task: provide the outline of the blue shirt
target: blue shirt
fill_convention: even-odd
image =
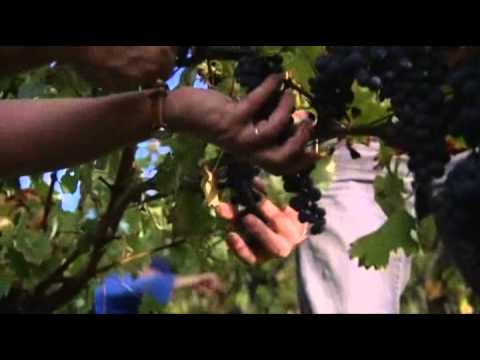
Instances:
[[[159,272],[150,275],[134,278],[130,273],[123,276],[116,274],[107,277],[101,285],[96,288],[94,309],[96,314],[137,314],[144,294],[148,294],[161,304],[167,304],[170,300],[174,285],[174,275],[170,272]]]

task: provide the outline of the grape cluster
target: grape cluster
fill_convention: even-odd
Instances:
[[[322,233],[326,224],[326,211],[322,208],[318,206],[318,202],[321,200],[322,194],[320,190],[315,187],[309,175],[310,171],[305,171],[292,176],[284,176],[284,190],[290,193],[296,193],[297,195],[290,200],[290,206],[294,209],[299,212],[299,222],[312,224],[310,232],[314,235]]]
[[[474,57],[461,66],[454,68],[447,78],[447,85],[452,89],[452,98],[449,104],[450,106],[449,111],[451,118],[451,123],[449,127],[450,133],[455,136],[462,136],[470,147],[476,147],[480,145],[480,58]]]
[[[242,218],[249,214],[252,214],[263,220],[262,215],[258,209],[257,205],[261,200],[262,196],[256,188],[254,178],[260,175],[260,169],[252,166],[247,163],[239,161],[230,154],[224,154],[216,174],[218,189],[230,189],[231,193],[231,202],[238,210],[239,217]],[[248,243],[253,243],[253,239],[248,238]]]
[[[480,210],[480,157],[478,153],[473,153],[454,168],[448,176],[444,189],[439,198],[436,215],[438,227],[447,250],[471,287],[480,294],[480,240],[478,236],[478,214]]]
[[[429,194],[431,181],[445,174],[445,167],[450,159],[446,142],[446,137],[449,131],[449,123],[456,108],[452,106],[444,88],[449,73],[448,54],[452,49],[448,47],[418,46],[405,47],[395,46],[340,46],[327,48],[328,54],[318,58],[315,65],[317,74],[311,81],[314,105],[323,118],[337,120],[345,118],[353,100],[352,86],[355,81],[361,86],[366,87],[378,94],[380,100],[390,99],[392,108],[397,120],[391,124],[390,137],[400,142],[399,146],[410,156],[408,166],[415,176],[415,185],[419,195],[417,205],[425,198],[422,194]],[[417,206],[424,214],[429,212],[429,205]]]
[[[325,211],[317,206],[322,194],[314,185],[309,176],[311,170],[289,176],[284,178],[286,192],[298,194],[292,199],[291,206],[299,212],[299,220],[303,223],[309,223],[313,225],[311,231],[314,235],[322,232],[325,225]],[[264,82],[269,75],[283,73],[283,59],[279,56],[261,57],[263,56],[249,56],[240,60],[235,72],[235,77],[239,84],[249,92],[253,91]],[[227,183],[236,195],[234,201],[239,205],[246,210],[244,214],[252,213],[257,214],[256,207],[252,207],[252,199],[255,200],[255,195],[249,194],[247,188],[253,184],[253,178],[259,173],[248,170],[248,165],[241,166],[237,163],[231,171],[228,171],[227,178]],[[267,118],[277,107],[283,93],[283,89],[280,89],[277,94],[271,97],[260,113],[257,115],[259,120]],[[282,143],[288,139],[294,131],[294,120],[292,117],[291,125],[278,139],[279,143]],[[238,179],[232,179],[232,177],[241,177]],[[242,173],[238,173],[240,168]]]
[[[237,81],[248,93],[253,91],[263,83],[267,77],[273,74],[280,74],[284,71],[282,65],[283,61],[282,56],[277,55],[267,57],[257,56],[250,56],[242,58],[238,63],[235,72],[235,77]],[[269,99],[258,115],[257,113],[258,119],[264,119],[269,117],[276,108],[282,96],[282,91],[280,90]]]

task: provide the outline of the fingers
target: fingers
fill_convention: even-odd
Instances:
[[[267,190],[265,182],[259,177],[255,177],[253,181],[255,189],[261,193],[261,194],[265,195],[267,194]]]
[[[298,212],[289,206],[287,206],[283,211],[283,212],[290,220],[296,224],[301,224],[298,219]]]
[[[288,217],[288,216],[269,200],[266,199],[260,203],[258,207],[259,211],[268,223],[272,230],[283,237],[288,241],[293,243],[297,243],[301,231],[297,225],[299,223],[298,218],[292,219]]]
[[[292,222],[296,229],[296,232],[297,236],[289,238],[289,240],[294,246],[298,246],[300,244],[306,239],[308,230],[308,224],[303,224],[299,221],[298,217],[298,213],[294,209],[290,207],[286,207],[283,212]]]
[[[282,173],[285,175],[295,174],[307,169],[311,168],[316,162],[320,160],[320,157],[315,153],[306,151],[300,154],[297,159],[293,160],[290,166]]]
[[[231,251],[241,260],[250,265],[254,265],[258,262],[258,258],[248,246],[244,240],[239,234],[235,233],[230,233],[227,237],[227,244]]]
[[[199,281],[199,286],[208,288],[212,290],[219,291],[221,291],[223,287],[223,284],[220,278],[214,273],[207,273],[202,275],[202,278],[200,282]]]
[[[238,104],[239,118],[243,120],[244,122],[251,121],[251,117],[252,118],[261,111],[266,102],[269,100],[273,93],[279,89],[282,81],[282,77],[278,75],[271,75],[256,89],[249,94],[245,99]]]
[[[261,213],[265,218],[268,222],[272,221],[272,222],[277,218],[283,216],[282,211],[268,199],[264,199],[258,206],[258,208]]]
[[[306,152],[305,147],[311,136],[312,128],[313,130],[312,124],[303,121],[298,127],[295,134],[286,141],[283,145],[257,152],[254,160],[267,170],[277,175],[281,175],[295,173],[310,166],[316,161],[316,157]]]
[[[282,97],[277,107],[271,115],[268,120],[264,120],[255,125],[253,123],[245,128],[244,135],[243,143],[250,148],[254,148],[265,147],[269,145],[278,143],[280,137],[284,131],[288,129],[292,122],[291,115],[294,109],[294,99],[291,93],[286,92]],[[256,126],[258,131],[254,130]]]
[[[217,215],[225,220],[230,221],[234,221],[236,217],[236,211],[234,206],[230,204],[224,203],[219,203],[221,204],[217,206],[215,210]]]
[[[246,230],[264,247],[266,251],[276,257],[283,258],[287,257],[291,254],[292,249],[291,245],[281,236],[277,234],[265,224],[255,216],[251,215],[248,215],[242,220]]]

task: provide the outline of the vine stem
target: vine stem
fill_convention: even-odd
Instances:
[[[313,102],[313,98],[314,99],[312,95],[297,85],[290,79],[285,79],[284,82],[287,87],[292,89],[298,92],[309,100],[309,102]]]
[[[155,248],[149,251],[143,252],[129,256],[122,260],[118,262],[113,263],[97,269],[96,275],[100,275],[105,273],[111,270],[116,267],[125,265],[132,262],[152,255],[161,251],[173,248],[185,244],[188,240],[179,240],[181,241],[176,241],[170,244],[169,244]]]
[[[88,240],[88,243],[92,244],[93,248],[90,258],[86,266],[77,276],[67,279],[63,277],[63,274],[71,263],[77,259],[82,253],[78,248],[70,257],[67,261],[39,286],[35,292],[37,294],[47,291],[50,286],[56,283],[58,283],[61,278],[62,286],[51,294],[47,296],[45,301],[38,305],[43,312],[51,312],[65,304],[81,292],[84,287],[96,273],[98,265],[103,257],[106,245],[115,239],[115,234],[122,217],[130,202],[145,190],[145,184],[129,184],[134,172],[134,163],[135,147],[128,147],[123,152],[115,182],[111,190],[110,200],[106,211],[100,220],[95,231]]]
[[[45,204],[44,212],[41,224],[41,226],[44,232],[47,232],[48,228],[48,221],[49,215],[51,211],[53,201],[54,187],[58,180],[57,172],[52,172],[51,175],[51,182],[49,188],[48,194],[46,199]]]

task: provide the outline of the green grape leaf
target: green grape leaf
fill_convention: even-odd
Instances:
[[[8,295],[9,291],[10,291],[11,285],[15,280],[15,277],[11,270],[6,267],[1,266],[3,267],[0,270],[0,299]]]
[[[411,255],[418,251],[418,243],[412,238],[412,232],[415,227],[415,219],[404,210],[398,210],[391,216],[382,227],[373,233],[361,238],[354,243],[349,251],[352,258],[357,258],[362,267],[380,269],[385,268],[388,264],[391,253],[402,248],[407,255]]]
[[[2,279],[4,278],[0,277],[0,299],[1,299],[6,296],[7,296],[10,290],[10,287],[11,283],[6,279]]]
[[[51,254],[52,250],[51,245],[48,234],[42,232],[29,230],[25,229],[25,230],[17,232],[16,237],[15,245],[16,249],[22,253],[28,262],[34,264],[39,265],[49,258]]]
[[[43,180],[42,176],[32,176],[31,179],[32,183],[31,187],[43,198],[46,198],[49,191],[49,187]]]
[[[222,154],[222,150],[218,146],[210,144],[208,144],[205,148],[205,152],[204,156],[202,160],[202,163],[215,163],[221,155]]]
[[[188,68],[184,70],[180,77],[180,79],[178,87],[185,86],[193,86],[197,77],[198,73],[198,71],[196,67],[192,67],[194,68]]]
[[[302,88],[308,92],[310,91],[310,87],[309,80],[315,76],[315,71],[314,66],[316,58],[321,55],[324,50],[323,46],[299,46],[294,48],[295,50],[284,53],[284,67],[289,72],[292,77]]]
[[[78,75],[74,70],[67,66],[57,66],[54,70],[49,72],[48,79],[48,83],[58,90],[57,97],[82,97],[91,96],[92,92],[92,88],[91,85]]]
[[[181,178],[181,172],[180,165],[172,154],[165,155],[157,168],[158,172],[156,178],[156,188],[163,194],[172,194],[176,192],[180,184]]]
[[[425,247],[431,249],[437,239],[437,229],[434,216],[429,216],[429,217],[422,219],[417,228],[417,235],[419,243]]]
[[[44,95],[47,91],[48,87],[46,84],[42,83],[32,82],[28,81],[20,85],[20,86],[18,90],[18,98],[23,99],[32,99],[37,98],[45,96]]]
[[[404,188],[404,184],[401,178],[394,174],[388,173],[385,177],[379,176],[374,180],[375,197],[376,201],[380,206],[386,215],[389,216],[401,209],[403,209],[405,205],[405,201],[402,195]]]
[[[263,178],[264,183],[266,188],[267,198],[269,199],[278,206],[287,205],[294,194],[292,194],[285,192],[284,187],[284,183],[282,177],[275,176],[269,174]]]
[[[92,180],[93,172],[93,164],[87,164],[80,167],[79,176],[79,180],[81,185],[80,192],[81,196],[79,205],[83,208],[87,198],[91,194],[93,186],[93,178]]]
[[[71,193],[69,194],[75,193],[77,189],[80,176],[80,172],[77,170],[73,169],[69,169],[62,178],[61,181],[61,188],[64,193]]]
[[[163,145],[171,148],[176,162],[182,175],[190,178],[199,176],[199,164],[204,155],[206,146],[207,144],[203,141],[190,136],[178,135],[164,141]]]
[[[380,102],[378,98],[374,93],[367,89],[354,84],[353,88],[355,96],[352,106],[357,108],[361,110],[361,115],[356,118],[352,119],[352,126],[364,126],[371,125],[377,121],[384,118],[389,114],[390,102],[386,101]]]
[[[20,278],[26,279],[31,276],[31,267],[24,257],[23,254],[12,247],[9,247],[6,256],[6,258],[8,261],[9,268]]]
[[[287,52],[291,52],[295,50],[295,47],[283,46],[258,46],[256,49],[257,53],[262,56],[270,56]]]
[[[318,161],[315,168],[311,174],[312,179],[314,184],[323,191],[327,190],[334,178],[336,165],[332,157],[327,157]]]
[[[96,170],[105,170],[107,169],[108,161],[108,156],[104,156],[102,157],[101,157],[94,162],[94,166]]]
[[[392,160],[395,155],[395,150],[392,148],[388,146],[383,142],[381,142],[380,150],[378,154],[378,162],[380,166],[385,167],[389,166],[390,165]]]
[[[71,233],[77,231],[80,224],[80,220],[81,220],[79,212],[67,212],[63,211],[60,207],[52,208],[51,215],[57,217],[59,221],[59,226],[61,230],[67,232]]]
[[[191,237],[196,238],[204,236],[209,233],[212,227],[214,219],[210,214],[209,209],[204,204],[204,199],[202,195],[198,193],[194,193],[187,191],[179,192],[176,197],[176,204],[173,210],[172,217],[173,231],[175,237]]]
[[[241,86],[237,83],[233,77],[227,77],[223,79],[216,85],[215,89],[225,94],[230,96],[234,96],[238,94],[241,94],[242,90]]]
[[[10,85],[11,81],[11,78],[9,77],[4,77],[0,76],[0,92],[7,90]]]

